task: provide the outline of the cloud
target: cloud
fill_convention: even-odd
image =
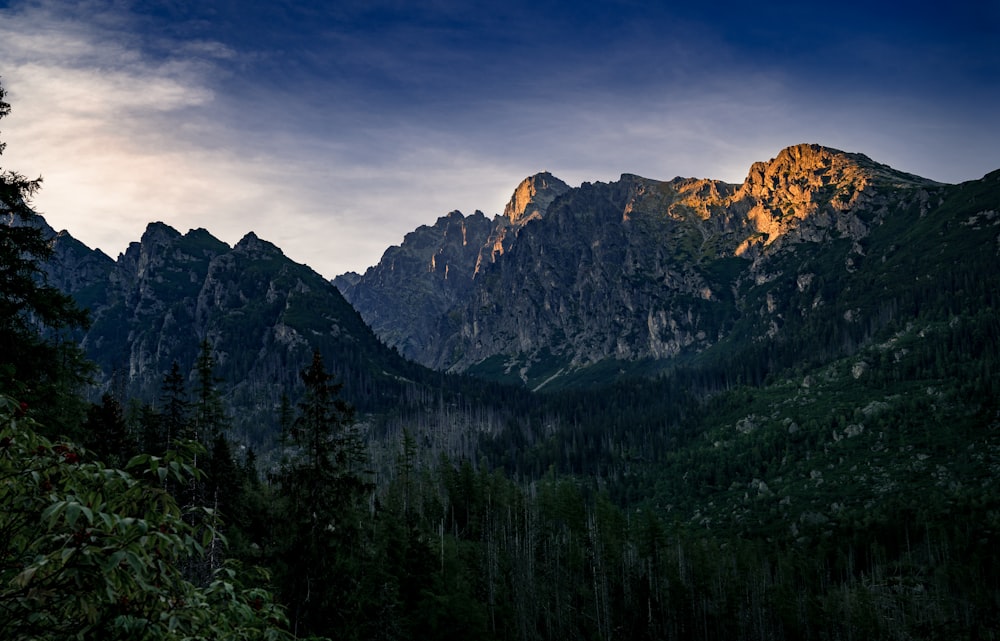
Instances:
[[[996,83],[976,84],[968,78],[997,68],[995,52],[973,65],[960,55],[963,41],[941,42],[908,57],[899,34],[880,40],[874,26],[805,51],[793,48],[813,40],[806,31],[783,40],[742,20],[730,23],[692,7],[679,14],[618,3],[587,3],[568,13],[557,2],[505,3],[502,13],[487,14],[450,1],[426,5],[356,2],[319,7],[281,1],[214,15],[217,7],[192,3],[166,4],[93,0],[83,3],[42,0],[0,9],[0,73],[14,112],[0,124],[7,145],[3,165],[46,179],[35,203],[53,225],[114,256],[139,237],[148,221],[161,220],[182,230],[202,226],[231,244],[251,230],[327,276],[371,265],[407,232],[454,209],[498,213],[522,177],[546,169],[568,182],[610,181],[627,172],[665,180],[678,175],[741,181],[752,161],[767,159],[789,144],[815,142],[853,151],[938,180],[963,180],[994,168],[998,136],[989,107],[997,103]],[[931,71],[927,83],[915,83],[923,67]],[[863,61],[875,61],[877,74],[868,75]]]
[[[172,153],[174,162],[181,149],[170,137],[172,115],[210,103],[213,94],[188,67],[175,61],[153,62],[97,32],[88,32],[78,23],[56,17],[45,6],[5,16],[0,25],[0,55],[6,62],[3,81],[14,110],[4,126],[4,135],[9,144],[6,161],[28,175],[43,174],[47,184],[35,203],[42,209],[52,210],[53,224],[70,227],[84,239],[106,247],[109,234],[113,236],[123,221],[107,220],[89,214],[114,209],[113,204],[128,196],[128,191],[116,193],[109,181],[121,183],[156,182],[147,180],[168,172]],[[80,216],[71,221],[74,209]],[[165,151],[167,159],[158,156]]]
[[[56,228],[68,228],[76,237],[113,255],[138,237],[147,222],[160,219],[181,228],[205,226],[232,242],[250,228],[236,229],[239,220],[253,217],[254,203],[268,202],[266,181],[276,178],[261,159],[246,158],[232,141],[239,136],[213,113],[212,68],[200,59],[180,58],[154,59],[108,35],[108,28],[60,18],[50,5],[33,6],[4,17],[0,25],[0,57],[6,60],[3,81],[14,110],[3,128],[8,147],[4,161],[26,175],[43,174],[46,183],[34,203]],[[201,42],[183,49],[218,57],[228,50],[225,46]],[[103,25],[121,26],[118,19],[105,19]]]
[[[56,229],[66,228],[77,238],[114,256],[139,237],[147,223],[159,219],[182,230],[202,226],[232,245],[250,229],[280,245],[292,258],[309,264],[329,276],[375,263],[384,249],[418,224],[457,207],[502,207],[502,203],[475,203],[483,184],[495,189],[497,179],[492,167],[470,153],[436,146],[433,133],[366,117],[360,128],[350,126],[359,113],[351,107],[328,113],[263,86],[259,94],[220,95],[216,89],[226,72],[213,62],[237,57],[228,45],[206,41],[177,44],[174,57],[160,58],[145,53],[132,38],[116,37],[131,28],[124,17],[109,10],[88,23],[63,17],[52,3],[7,12],[0,24],[0,57],[7,61],[2,80],[14,110],[2,129],[9,146],[3,163],[29,175],[44,175],[45,183],[34,204]]]

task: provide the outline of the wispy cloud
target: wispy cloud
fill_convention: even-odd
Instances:
[[[999,96],[995,83],[969,84],[975,65],[957,57],[955,40],[922,50],[912,58],[934,74],[925,87],[911,82],[920,72],[895,38],[880,40],[871,26],[812,50],[793,49],[812,39],[794,32],[780,43],[743,8],[738,24],[704,19],[692,8],[680,13],[636,7],[627,2],[586,2],[568,9],[556,1],[504,2],[501,11],[470,11],[464,3],[442,1],[425,5],[362,2],[315,5],[280,1],[217,15],[198,4],[166,5],[142,15],[126,2],[37,0],[0,10],[0,74],[14,111],[0,126],[8,145],[3,164],[46,181],[35,203],[52,225],[114,255],[139,236],[147,223],[159,219],[182,230],[202,226],[231,244],[251,230],[328,276],[371,265],[407,232],[452,210],[499,212],[519,180],[534,171],[549,170],[569,182],[613,180],[625,172],[667,179],[680,175],[741,181],[751,162],[772,157],[785,145],[813,141],[869,154],[878,160],[943,181],[973,178],[998,165],[999,132],[987,107]],[[996,53],[976,63],[980,69],[995,69]],[[877,77],[865,73],[866,58],[878,69]],[[822,24],[808,10],[803,24]],[[838,35],[832,27],[822,27],[824,39]],[[963,73],[944,73],[956,60]]]
[[[370,122],[351,130],[351,113],[324,113],[312,105],[287,104],[288,97],[261,91],[262,103],[239,105],[240,97],[219,96],[213,86],[224,73],[212,61],[235,56],[225,44],[209,42],[179,43],[172,58],[153,58],[118,35],[129,28],[125,17],[112,13],[91,23],[62,18],[56,6],[49,4],[24,7],[0,20],[0,57],[6,61],[2,80],[15,110],[4,124],[3,139],[9,142],[4,164],[30,175],[43,175],[46,183],[34,203],[54,227],[68,229],[78,238],[113,255],[138,238],[148,221],[162,220],[182,230],[203,226],[231,244],[251,229],[277,243],[294,259],[306,262],[330,276],[376,262],[382,251],[428,217],[459,207],[502,207],[502,202],[476,203],[484,184],[496,188],[495,169],[462,149],[450,150],[433,145],[433,136],[408,131],[406,125],[382,127]],[[325,116],[338,131],[316,137]],[[238,109],[252,110],[256,113],[233,118]]]

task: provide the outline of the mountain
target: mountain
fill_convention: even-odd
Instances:
[[[770,161],[754,163],[742,185],[686,177],[663,182],[624,173],[618,181],[569,187],[546,173],[530,178],[519,186],[503,215],[494,218],[488,240],[477,248],[464,247],[464,262],[453,262],[446,278],[428,279],[428,268],[452,234],[442,221],[387,251],[381,262],[350,282],[340,281],[345,295],[384,340],[429,367],[521,382],[533,388],[612,378],[620,374],[651,372],[692,359],[721,358],[733,344],[780,339],[784,327],[835,312],[857,326],[881,322],[893,315],[858,286],[865,281],[886,279],[906,229],[927,224],[945,212],[956,218],[946,235],[971,236],[957,218],[977,212],[951,209],[963,190],[892,169],[860,154],[805,144],[786,148]],[[925,256],[941,243],[936,236],[912,234],[905,252]],[[403,252],[424,268],[408,268],[393,259]],[[395,310],[421,308],[419,323]],[[907,288],[904,281],[883,283],[886,292]],[[975,251],[993,251],[988,238]],[[480,255],[470,274],[468,255]],[[468,245],[481,236],[466,236]]]
[[[398,417],[440,401],[440,375],[410,363],[380,341],[332,284],[308,267],[292,262],[275,246],[250,232],[232,248],[201,228],[182,234],[164,223],[150,223],[141,238],[115,260],[80,243],[68,233],[48,230],[55,252],[46,270],[49,281],[71,295],[91,313],[91,327],[79,338],[86,353],[96,364],[98,390],[110,390],[123,399],[134,398],[157,405],[165,375],[177,361],[190,391],[193,387],[195,362],[201,341],[209,341],[233,424],[233,432],[241,441],[270,445],[277,431],[278,411],[285,393],[295,399],[301,386],[298,373],[309,363],[314,348],[322,352],[328,369],[343,386],[342,394],[366,416],[392,406],[391,414]],[[463,430],[470,429],[471,420],[456,420]],[[460,393],[461,383],[456,383],[445,395]]]
[[[45,277],[51,285],[66,293],[72,294],[79,305],[89,307],[92,302],[102,296],[103,286],[114,265],[114,260],[99,250],[93,250],[71,236],[67,230],[56,232],[41,215],[36,215],[31,224],[41,229],[44,238],[48,240],[53,250],[53,259],[42,265]],[[12,214],[0,214],[0,224],[14,226],[26,224],[21,220]]]
[[[479,249],[484,246],[492,227],[481,211],[466,217],[456,210],[439,219],[433,226],[422,226],[406,235],[402,244],[386,250],[379,265],[369,269],[364,276],[354,279],[356,284],[362,280],[372,285],[355,290],[344,275],[333,281],[344,292],[357,292],[352,305],[373,311],[365,320],[384,341],[396,347],[407,357],[419,360],[422,355],[435,352],[436,346],[430,342],[434,338],[438,319],[450,309],[468,296],[472,286]]]
[[[995,273],[1000,202],[996,173],[959,185],[945,185],[898,171],[867,158],[814,145],[798,145],[751,167],[743,185],[689,178],[659,181],[626,174],[613,183],[586,183],[573,189],[547,172],[528,177],[515,190],[502,216],[453,212],[409,234],[363,275],[343,275],[335,286],[251,232],[232,248],[202,229],[182,233],[156,222],[116,260],[88,248],[67,233],[46,229],[56,251],[47,278],[91,311],[92,327],[79,340],[99,367],[98,387],[156,404],[164,375],[177,360],[191,384],[199,341],[211,342],[237,430],[246,441],[270,440],[276,428],[275,410],[284,392],[298,389],[298,374],[315,346],[344,385],[344,395],[364,413],[388,410],[399,424],[407,415],[429,429],[446,395],[481,398],[483,407],[458,403],[468,415],[447,424],[445,440],[472,448],[458,433],[468,429],[492,431],[498,419],[526,402],[467,378],[447,379],[427,367],[543,389],[589,385],[695,366],[718,385],[762,381],[783,369],[815,366],[857,352],[885,328],[925,315],[927,299],[951,296],[953,306],[990,305],[998,284],[982,275]]]
[[[439,218],[433,226],[422,226],[405,236],[401,244],[387,249],[378,264],[368,269],[364,275],[344,274],[333,281],[356,309],[363,310],[363,318],[386,343],[397,348],[407,357],[433,367],[440,351],[440,323],[449,311],[466,302],[472,294],[476,276],[491,265],[512,246],[520,230],[528,223],[540,218],[554,199],[569,190],[569,186],[548,173],[540,173],[526,179],[517,187],[503,214],[489,221],[480,210],[467,217],[457,210]]]

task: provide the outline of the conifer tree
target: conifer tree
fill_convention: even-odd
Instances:
[[[207,445],[216,441],[219,436],[223,434],[228,426],[226,417],[218,387],[221,380],[215,376],[216,360],[212,352],[212,344],[204,339],[199,346],[199,353],[195,365],[197,392],[195,411],[195,431],[197,440]]]
[[[194,435],[189,418],[189,406],[184,378],[181,372],[178,362],[174,361],[169,372],[165,375],[161,388],[161,400],[163,404],[161,415],[161,429],[163,433],[163,439],[168,448],[173,447],[176,442],[183,440],[193,440]]]
[[[99,404],[95,404],[88,410],[86,422],[84,426],[85,438],[83,442],[88,449],[95,453],[98,458],[113,467],[123,467],[134,454],[138,453],[130,439],[121,404],[110,394],[104,393]]]
[[[360,567],[364,562],[363,527],[371,485],[365,478],[365,451],[353,419],[353,409],[337,396],[341,387],[326,370],[320,353],[315,351],[310,366],[300,374],[306,390],[298,406],[298,415],[286,437],[289,453],[281,469],[279,494],[282,500],[276,544],[281,570],[278,580],[296,632],[328,634],[343,638],[356,628],[361,590],[359,585]]]
[[[167,447],[161,416],[151,404],[137,402],[130,409],[129,417],[132,427],[138,438],[140,452],[159,456],[164,453]]]
[[[0,168],[0,387],[12,391],[17,388],[19,398],[38,409],[36,416],[63,430],[76,426],[83,417],[84,405],[76,394],[87,379],[90,368],[72,338],[63,334],[87,326],[87,316],[69,297],[47,283],[42,265],[52,257],[52,247],[39,224],[39,218],[31,207],[31,199],[40,187],[41,179],[30,180],[17,172]],[[10,105],[3,100],[5,92],[0,86],[0,119],[10,114]],[[0,142],[0,155],[6,143]]]

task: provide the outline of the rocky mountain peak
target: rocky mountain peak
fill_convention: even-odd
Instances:
[[[502,215],[495,218],[493,228],[487,241],[479,251],[474,270],[477,275],[489,265],[493,263],[508,250],[519,230],[527,223],[542,218],[556,198],[572,190],[568,185],[548,172],[540,172],[523,180],[516,188]]]
[[[55,231],[42,216],[36,213],[33,217],[28,220],[23,219],[18,215],[9,212],[1,202],[0,205],[0,224],[11,227],[30,226],[39,228],[46,239],[52,239],[57,235]]]
[[[255,233],[251,231],[244,236],[233,248],[234,252],[253,258],[278,257],[284,256],[279,248],[270,242],[260,239]]]
[[[175,239],[181,236],[180,232],[174,228],[162,222],[157,221],[149,223],[146,228],[140,239],[140,244],[149,246],[152,245],[164,245],[168,244]]]
[[[490,222],[480,210],[466,217],[458,209],[438,218],[433,225],[422,225],[405,235],[401,245],[389,247],[384,254],[382,261],[394,266],[397,261],[423,263],[428,271],[437,271],[437,263],[443,258],[454,258],[470,251],[465,247],[471,243],[479,243],[490,227]],[[471,277],[471,269],[465,276]],[[446,263],[441,263],[442,270]]]
[[[103,282],[115,262],[100,250],[92,250],[74,238],[65,230],[57,232],[47,222],[42,215],[36,214],[26,220],[17,215],[8,212],[0,214],[0,224],[12,227],[32,226],[41,230],[43,237],[50,242],[53,253],[49,261],[42,266],[48,283],[63,291],[76,295],[78,301],[85,306],[90,303],[90,297],[79,293],[95,283]]]
[[[861,191],[874,181],[883,181],[898,186],[934,185],[933,181],[899,171],[876,162],[861,153],[850,153],[816,144],[799,144],[782,149],[777,156],[769,161],[753,163],[743,186],[744,194],[763,199],[779,198],[798,199],[805,194],[823,187],[838,189],[850,187],[855,191]]]
[[[131,276],[141,276],[154,258],[157,255],[173,241],[182,236],[177,230],[161,222],[153,222],[148,224],[139,242],[131,242],[122,256],[121,254],[118,261],[119,271],[123,271]]]
[[[468,217],[464,216],[460,211],[455,210],[444,216],[439,218],[434,227],[440,231],[442,236],[448,244],[456,243],[462,246],[467,245],[469,241],[468,236],[468,231],[471,226],[482,226],[489,223],[484,214],[478,210]]]
[[[908,189],[927,187],[937,184],[932,181],[896,170],[876,162],[862,154],[846,152],[816,144],[799,144],[781,150],[777,156],[766,162],[757,162],[752,165],[744,182],[732,198],[736,211],[743,211],[754,233],[735,253],[753,258],[760,247],[805,241],[820,241],[834,236],[848,237],[856,241],[867,235],[869,225],[856,213],[862,209],[874,209],[877,187]]]
[[[522,225],[531,220],[542,216],[553,200],[571,189],[568,185],[548,172],[540,172],[523,180],[517,187],[505,208],[503,216],[513,224]]]
[[[863,172],[858,164],[851,161],[841,152],[816,145],[803,144],[784,149],[774,158],[768,161],[759,161],[752,164],[743,185],[743,194],[758,199],[770,199],[776,196],[800,196],[808,187],[821,186],[846,179],[853,181],[863,176]]]
[[[412,359],[427,358],[425,351],[431,348],[430,339],[437,334],[437,325],[442,315],[465,297],[472,285],[477,258],[494,225],[480,210],[467,217],[456,210],[437,219],[433,225],[422,225],[405,235],[401,244],[387,248],[378,264],[369,268],[364,275],[345,274],[334,279],[334,283],[350,303],[360,309],[381,309],[380,313],[368,316],[365,320],[381,337]],[[399,327],[417,331],[405,337]]]
[[[355,271],[349,271],[336,276],[331,281],[338,289],[343,294],[362,280],[363,276]]]

